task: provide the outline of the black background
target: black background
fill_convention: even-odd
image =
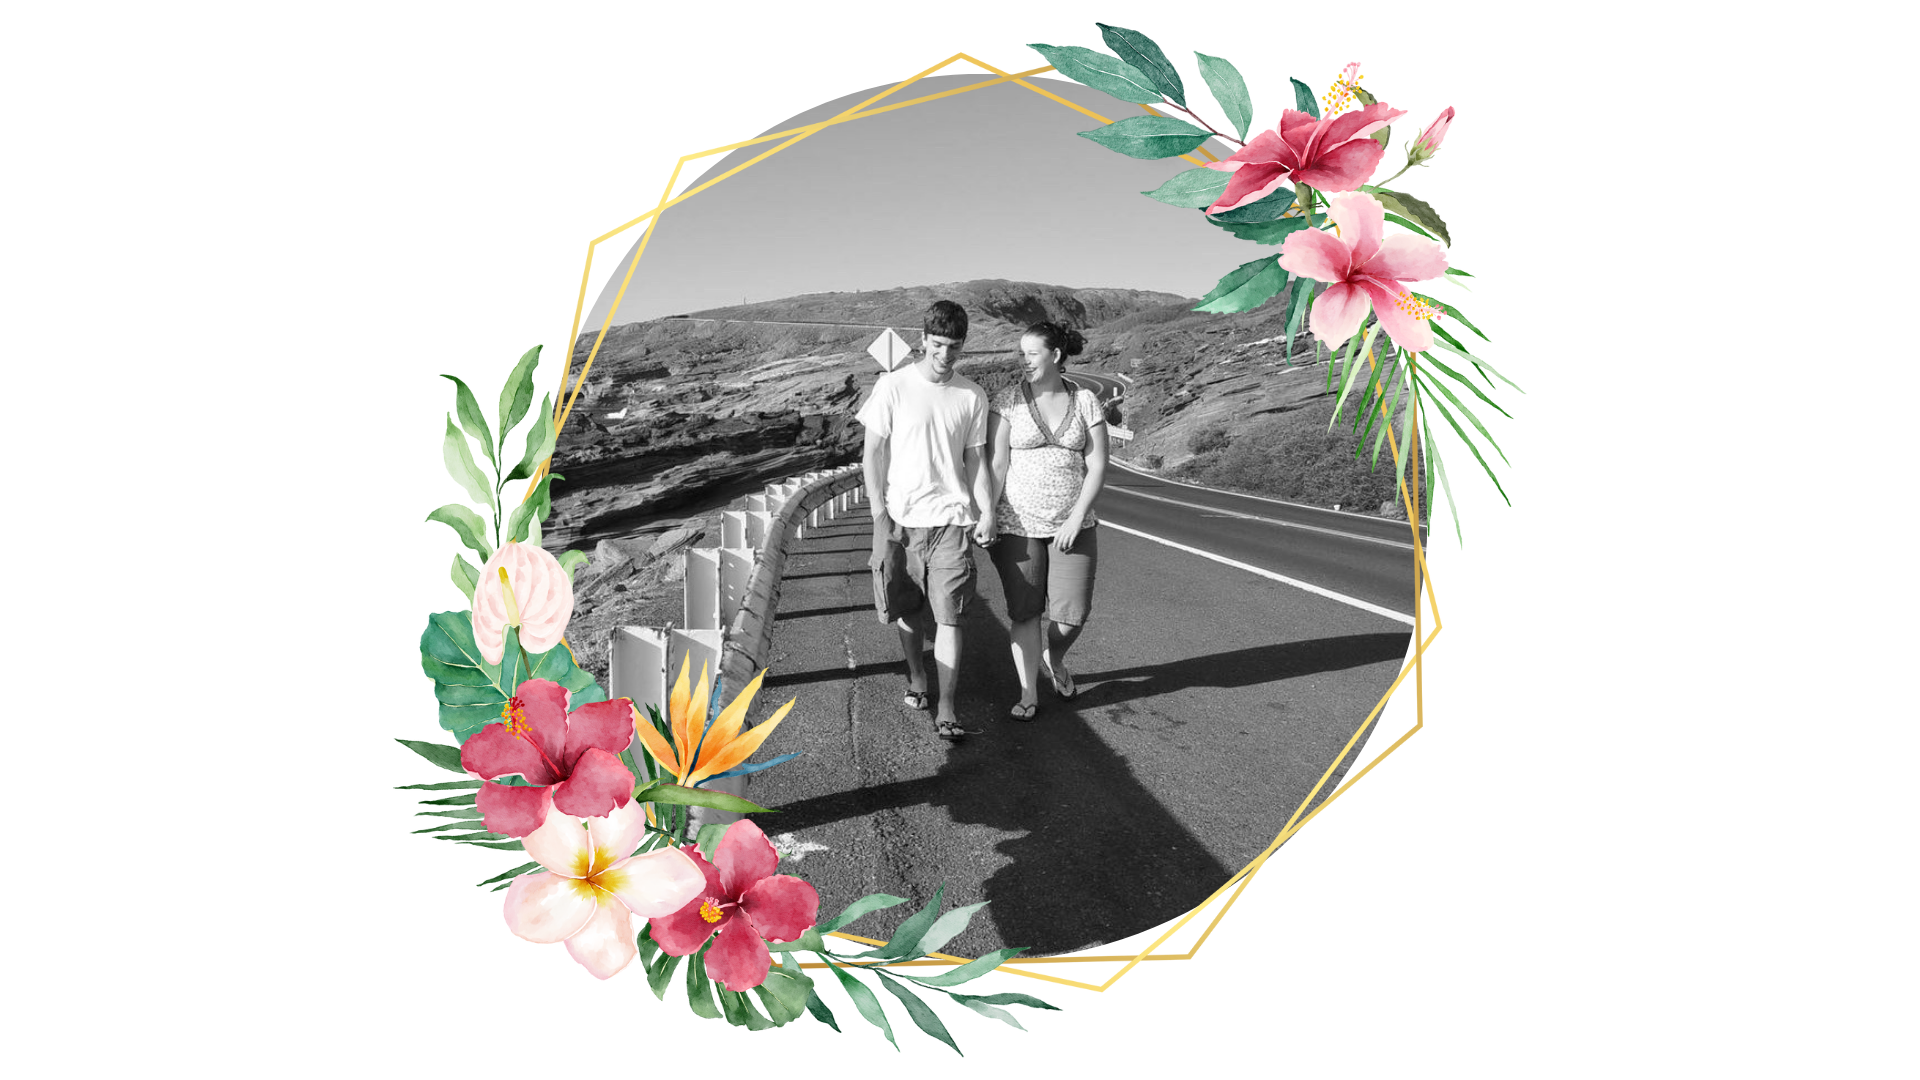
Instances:
[[[679,992],[656,1004],[636,969],[600,985],[556,948],[518,943],[501,921],[498,896],[471,886],[517,858],[408,836],[416,795],[389,786],[447,778],[389,738],[443,738],[414,658],[420,625],[455,597],[444,575],[452,534],[419,518],[455,494],[438,463],[439,429],[452,397],[441,371],[465,377],[487,403],[522,349],[545,343],[540,390],[558,379],[588,240],[653,205],[679,154],[754,135],[821,101],[899,80],[961,49],[1008,68],[1043,63],[1028,40],[1101,47],[1090,17],[996,29],[962,18],[943,27],[893,20],[898,35],[758,26],[700,43],[619,26],[581,30],[597,44],[534,62],[499,49],[440,54],[398,94],[371,166],[380,197],[360,269],[387,284],[375,390],[366,399],[379,450],[372,525],[391,545],[393,586],[376,599],[377,629],[355,653],[378,669],[383,705],[357,726],[370,823],[364,845],[382,870],[352,881],[376,915],[352,940],[365,990],[339,1005],[384,1020],[443,1063],[609,1061],[620,1046],[644,1049],[636,1068],[719,1051],[736,1067],[772,1067],[808,1052],[917,1069],[951,1058],[884,998],[904,1053],[899,1060],[835,989],[828,996],[845,1030],[836,1036],[807,1018],[759,1035],[693,1017]],[[1547,286],[1524,257],[1531,107],[1504,83],[1497,57],[1477,58],[1458,45],[1319,47],[1289,27],[1138,18],[1126,23],[1155,37],[1183,71],[1193,106],[1223,128],[1187,50],[1228,56],[1248,78],[1259,128],[1292,103],[1288,74],[1324,92],[1343,62],[1363,59],[1369,90],[1408,111],[1378,177],[1400,168],[1400,145],[1448,103],[1460,112],[1436,167],[1400,180],[1449,217],[1453,261],[1476,273],[1476,297],[1425,285],[1460,302],[1496,343],[1484,353],[1533,395],[1499,394],[1515,422],[1481,409],[1520,469],[1499,470],[1515,505],[1508,508],[1449,432],[1442,432],[1472,544],[1461,554],[1438,510],[1430,559],[1447,625],[1428,657],[1427,727],[1276,854],[1194,962],[1142,966],[1102,996],[994,975],[972,991],[1021,990],[1065,1007],[1064,1014],[1017,1009],[1031,1035],[940,1005],[970,1064],[1061,1052],[1092,1066],[1158,1041],[1187,1055],[1249,1042],[1278,1050],[1324,1033],[1285,1022],[1305,1008],[1390,1027],[1436,1007],[1458,1007],[1454,983],[1528,955],[1538,902],[1518,881],[1535,859],[1540,814],[1523,800],[1527,740],[1552,676],[1515,659],[1522,642],[1561,635],[1520,601],[1548,585],[1542,355],[1524,351],[1528,292]],[[1368,759],[1414,719],[1411,681],[1390,705]],[[621,257],[624,239],[599,252],[589,302]],[[1066,967],[1061,974],[1099,982],[1105,967]],[[967,227],[928,216],[927,232]],[[1258,785],[1258,776],[1222,776],[1224,784]],[[1199,919],[1172,944],[1192,941]]]

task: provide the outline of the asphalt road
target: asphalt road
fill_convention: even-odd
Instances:
[[[1043,690],[1041,716],[1030,724],[1005,718],[1018,693],[1009,656],[1001,588],[985,553],[976,550],[979,602],[966,618],[959,716],[972,735],[954,746],[934,738],[930,716],[903,706],[904,669],[895,632],[874,617],[869,571],[870,521],[863,510],[811,531],[791,548],[774,639],[772,666],[756,718],[791,697],[799,702],[763,753],[803,752],[803,757],[756,776],[749,797],[779,811],[757,817],[785,854],[784,870],[812,881],[829,912],[875,890],[923,901],[944,883],[948,904],[991,902],[950,950],[971,956],[1008,944],[1052,954],[1104,944],[1158,925],[1191,909],[1270,843],[1378,701],[1408,652],[1411,626],[1388,614],[1412,612],[1412,551],[1394,544],[1393,525],[1148,481],[1117,470],[1100,502],[1100,570],[1093,617],[1070,659],[1082,693],[1069,704]],[[1234,567],[1108,526],[1122,526],[1234,558],[1255,570]],[[878,915],[848,929],[880,935],[894,923]],[[1337,596],[1308,591],[1254,571],[1300,579]]]

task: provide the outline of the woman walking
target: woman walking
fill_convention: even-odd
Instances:
[[[1064,657],[1081,632],[1090,609],[1097,559],[1097,522],[1092,507],[1104,481],[1108,455],[1108,433],[1101,407],[1094,392],[1068,384],[1060,372],[1067,360],[1085,348],[1079,332],[1047,321],[1031,326],[1020,342],[1026,378],[996,395],[990,406],[988,438],[997,499],[993,513],[982,518],[977,539],[991,546],[1007,602],[1013,657],[1022,695],[1010,714],[1014,720],[1032,720],[1038,707],[1037,679],[1044,672],[1061,698],[1072,698],[1078,692]]]

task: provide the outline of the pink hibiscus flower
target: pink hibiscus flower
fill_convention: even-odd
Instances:
[[[1442,144],[1455,113],[1454,107],[1449,106],[1422,132],[1409,149],[1409,164],[1422,164],[1436,155]]]
[[[630,802],[635,779],[617,755],[631,745],[633,734],[631,703],[625,698],[587,704],[568,712],[569,693],[564,687],[542,678],[523,681],[503,710],[505,723],[487,725],[467,740],[461,750],[461,765],[470,773],[488,781],[510,775],[521,775],[527,786],[482,785],[475,801],[488,831],[524,838],[547,821],[549,806],[574,817],[601,817]]]
[[[1352,337],[1364,322],[1369,306],[1397,346],[1415,352],[1430,350],[1434,338],[1426,321],[1434,312],[1404,289],[1402,283],[1439,277],[1447,268],[1445,255],[1437,243],[1404,233],[1383,239],[1384,207],[1371,195],[1355,192],[1332,198],[1328,214],[1340,231],[1339,237],[1317,229],[1303,229],[1288,236],[1282,245],[1278,265],[1296,275],[1333,284],[1314,300],[1309,325],[1313,333],[1332,348]]]
[[[711,864],[690,846],[685,849],[706,875],[704,892],[673,913],[650,919],[652,938],[668,955],[685,956],[697,951],[713,934],[719,936],[705,958],[706,974],[732,991],[744,991],[764,982],[772,963],[766,941],[782,942],[795,940],[817,921],[819,895],[809,883],[790,875],[775,875],[779,857],[759,827],[748,819],[732,824],[717,845]]]
[[[1383,158],[1386,148],[1369,136],[1405,113],[1380,102],[1320,121],[1299,110],[1284,110],[1277,127],[1253,137],[1241,150],[1221,161],[1209,163],[1207,168],[1233,173],[1224,191],[1206,213],[1215,214],[1252,203],[1275,191],[1286,178],[1324,192],[1346,192],[1363,185]]]
[[[673,912],[701,894],[707,882],[692,858],[671,847],[636,856],[632,854],[645,835],[645,818],[640,804],[632,803],[605,817],[582,819],[555,813],[524,839],[525,851],[548,870],[518,877],[507,892],[504,915],[510,930],[523,939],[544,945],[564,941],[571,956],[598,978],[606,979],[622,970],[637,954],[632,916],[651,917]]]

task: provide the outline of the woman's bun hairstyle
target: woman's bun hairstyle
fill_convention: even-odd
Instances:
[[[1025,332],[1026,336],[1038,337],[1049,350],[1056,350],[1060,353],[1062,365],[1069,358],[1081,354],[1086,346],[1084,336],[1077,330],[1049,321],[1032,324]]]

